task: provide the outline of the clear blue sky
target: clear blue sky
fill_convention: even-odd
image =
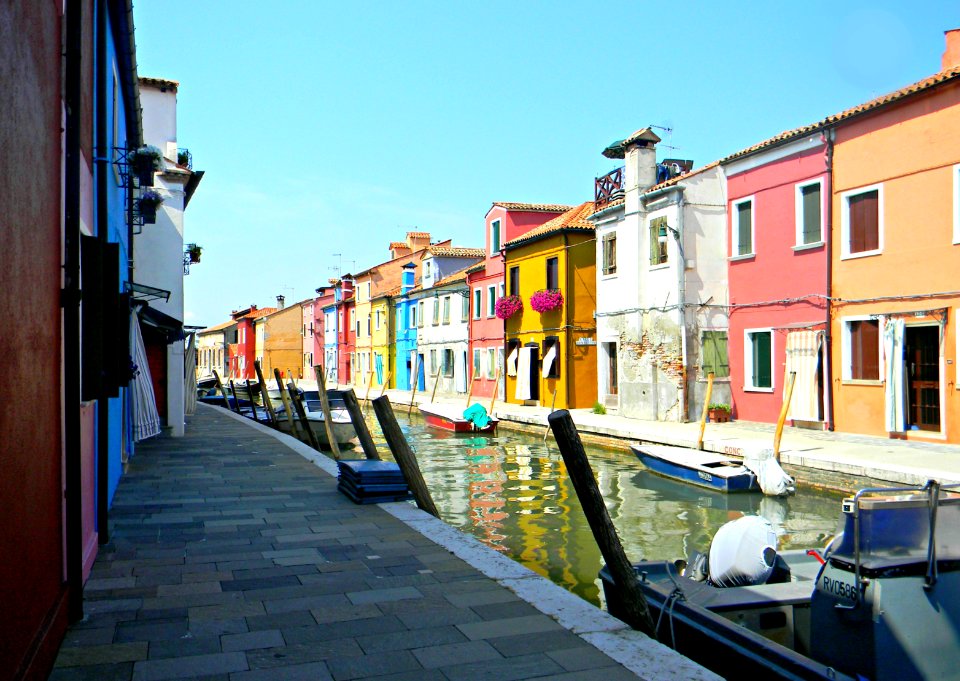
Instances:
[[[944,29],[960,28],[960,1],[728,2],[661,3],[629,1],[335,2],[316,0],[138,0],[134,9],[140,75],[180,81],[178,139],[206,174],[187,211],[185,239],[203,246],[202,262],[186,278],[186,324],[211,325],[226,321],[230,311],[252,304],[271,306],[279,293],[292,302],[308,297],[337,271],[362,270],[388,259],[388,244],[414,228],[465,246],[483,246],[483,218],[493,200],[575,204],[592,198],[593,179],[618,165],[599,154],[607,144],[649,124],[668,127],[660,155],[690,158],[699,166],[787,129],[803,125],[939,71]]]

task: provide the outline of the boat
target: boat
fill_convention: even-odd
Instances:
[[[485,428],[477,428],[472,421],[463,417],[464,410],[457,405],[451,404],[440,404],[431,402],[417,405],[428,426],[458,433],[495,433],[499,420],[489,415],[489,422]]]
[[[889,681],[904,679],[953,678],[960,676],[960,648],[957,644],[957,623],[960,619],[960,496],[957,485],[942,486],[932,481],[921,487],[864,489],[842,502],[839,533],[823,552],[813,549],[764,553],[763,564],[768,568],[761,581],[723,587],[727,576],[713,579],[713,556],[720,532],[711,545],[707,581],[692,578],[684,561],[645,561],[634,565],[660,641],[727,678],[858,679]],[[608,610],[617,617],[625,613],[622,595],[605,567],[601,577]],[[740,544],[720,548],[716,555],[735,555],[742,565],[756,566],[760,561]]]
[[[640,461],[651,471],[665,477],[682,481],[717,491],[728,493],[761,491],[756,474],[745,466],[742,460],[724,455],[681,447],[647,444],[634,444],[631,448]]]
[[[327,393],[328,403],[331,411],[333,435],[338,445],[344,445],[351,444],[357,436],[353,423],[345,404],[342,391],[328,388]],[[330,449],[319,392],[307,390],[301,394],[306,417],[321,447]],[[290,433],[290,423],[286,416],[282,402],[279,407],[275,406],[278,422],[278,428],[283,432]]]

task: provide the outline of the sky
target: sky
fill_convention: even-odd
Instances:
[[[484,246],[484,216],[494,201],[576,204],[593,199],[593,179],[623,164],[600,155],[606,145],[650,124],[662,139],[658,156],[692,159],[698,167],[786,130],[803,125],[939,72],[945,29],[960,28],[960,4],[957,0],[805,2],[702,2],[481,0],[472,2],[277,0],[136,0],[134,10],[139,76],[178,80],[178,145],[193,152],[194,169],[206,172],[185,214],[185,241],[203,246],[202,258],[185,279],[185,324],[208,327],[228,320],[232,309],[274,306],[279,294],[289,303],[315,296],[314,290],[340,273],[359,272],[389,259],[388,245],[415,229],[463,246]]]

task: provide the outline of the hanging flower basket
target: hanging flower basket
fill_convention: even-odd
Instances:
[[[498,299],[495,304],[495,311],[496,317],[502,320],[508,319],[517,313],[523,310],[523,302],[519,295],[510,295]]]
[[[163,197],[157,192],[153,190],[147,190],[141,196],[138,203],[141,216],[145,224],[155,224],[156,220],[157,207],[163,202]]]
[[[156,146],[150,145],[146,145],[133,152],[131,161],[134,172],[138,178],[139,186],[144,187],[150,187],[154,185],[154,173],[162,169],[162,152]]]
[[[545,289],[535,292],[531,297],[530,302],[533,309],[538,312],[543,313],[559,309],[563,306],[564,300],[561,291],[557,289]]]
[[[188,246],[187,253],[191,264],[195,264],[200,262],[201,255],[202,251],[201,247],[195,244],[191,244]]]

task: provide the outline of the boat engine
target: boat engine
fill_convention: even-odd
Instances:
[[[777,557],[777,538],[772,523],[760,516],[745,516],[721,526],[710,545],[708,560],[707,580],[716,587],[725,587],[755,585],[767,582],[774,570]]]

